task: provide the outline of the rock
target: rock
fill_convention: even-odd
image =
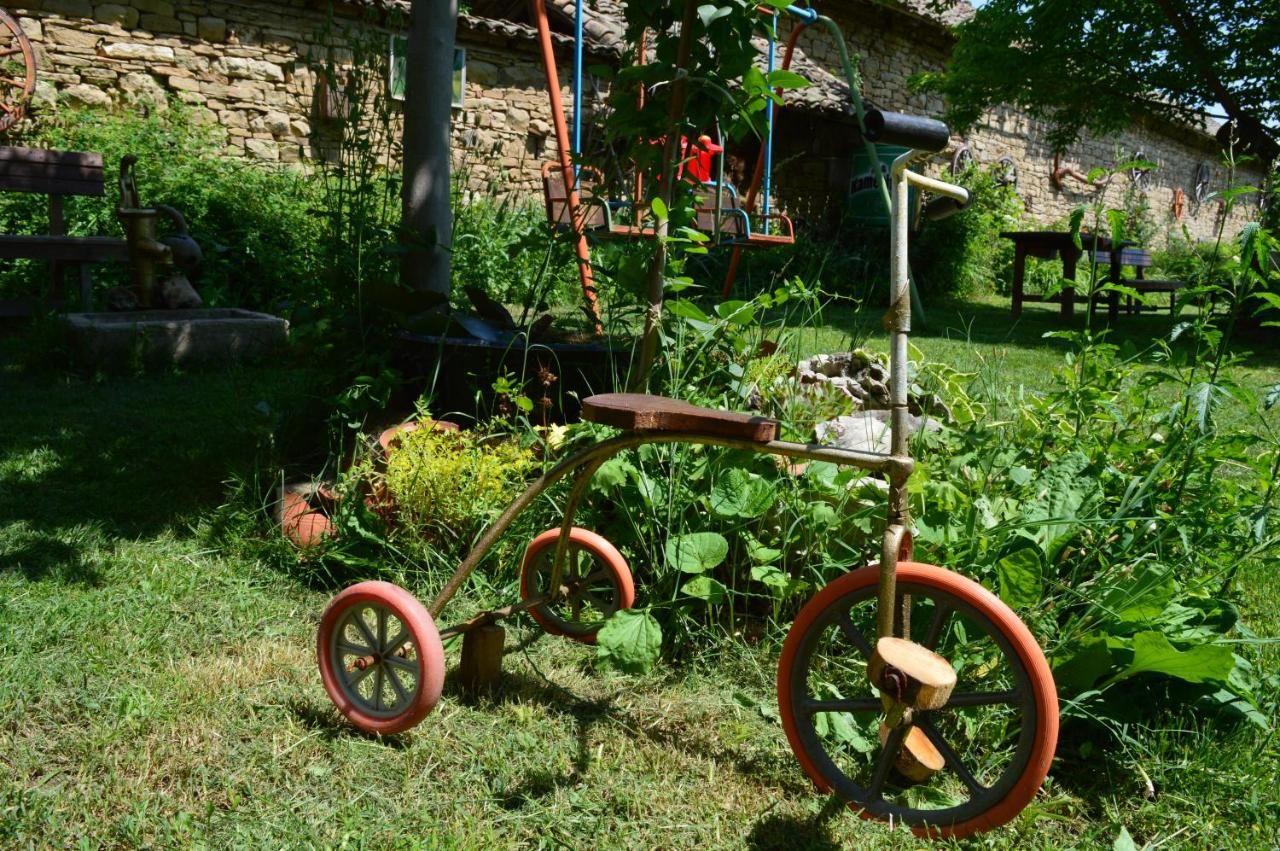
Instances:
[[[197,21],[197,34],[201,41],[212,43],[226,42],[228,31],[226,19],[209,16],[202,16]]]
[[[96,7],[94,11],[95,20],[104,23],[112,23],[117,24],[126,29],[133,29],[138,25],[140,17],[138,10],[129,6],[113,4],[103,4]]]
[[[124,42],[108,44],[102,48],[102,52],[107,56],[114,59],[129,60],[138,60],[157,63],[172,64],[175,59],[175,51],[170,47],[160,45]]]
[[[851,415],[838,417],[818,425],[816,430],[818,441],[823,444],[856,451],[887,454],[891,452],[890,412],[886,410],[860,411]],[[907,414],[907,434],[915,434],[923,429],[940,430],[942,426],[937,420],[925,419]]]
[[[276,142],[268,140],[253,138],[245,139],[245,149],[256,158],[267,161],[278,161],[280,157],[279,147]]]
[[[101,107],[110,106],[112,102],[110,96],[101,90],[93,86],[85,84],[69,86],[60,93],[63,99],[88,107]]]

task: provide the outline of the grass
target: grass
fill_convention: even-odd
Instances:
[[[304,582],[281,547],[247,541],[218,547],[207,532],[227,498],[227,482],[275,459],[282,433],[305,439],[279,412],[324,411],[311,372],[288,366],[211,374],[89,379],[16,366],[25,338],[0,339],[0,718],[0,847],[709,848],[911,848],[919,844],[905,833],[860,820],[813,792],[785,744],[773,699],[776,647],[709,640],[700,658],[641,678],[596,673],[587,648],[542,636],[520,621],[509,627],[504,689],[495,699],[468,700],[450,678],[441,705],[419,728],[385,741],[360,735],[340,719],[321,689],[312,651],[318,615],[336,588]],[[1263,848],[1280,844],[1280,746],[1272,735],[1212,723],[1174,705],[1152,726],[1135,726],[1128,746],[1101,754],[1077,733],[1065,736],[1046,792],[1014,823],[967,846],[1014,849],[1109,846],[1123,824],[1141,846]],[[927,355],[968,369],[966,338],[1003,355],[1001,375],[1032,384],[1057,357],[1034,331],[1055,323],[1030,311],[1014,335],[994,304],[977,306],[970,331],[939,307],[919,342]],[[1258,635],[1280,636],[1280,581],[1271,565],[1249,566],[1243,615]],[[1273,355],[1257,355],[1244,372],[1259,379],[1275,366]],[[1269,645],[1253,654],[1265,671],[1277,669],[1277,652]],[[826,331],[833,341],[856,326],[842,316]],[[472,611],[463,599],[445,613],[461,619]],[[496,579],[510,586],[515,565],[503,565]]]

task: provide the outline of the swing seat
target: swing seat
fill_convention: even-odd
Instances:
[[[789,217],[781,214],[756,215],[754,219],[759,224],[768,223],[770,232],[766,233],[754,228],[752,215],[739,204],[736,190],[729,183],[720,188],[720,207],[719,242],[723,245],[750,247],[774,247],[794,244],[794,227]],[[702,200],[703,206],[698,207],[695,221],[698,229],[711,234],[716,234],[716,205]],[[703,185],[714,194],[715,183],[707,183]]]
[[[613,216],[614,208],[632,207],[629,203],[610,201],[597,196],[596,190],[603,182],[601,172],[590,166],[578,166],[577,187],[582,231],[590,233],[597,238],[652,238],[656,233],[652,226],[615,222]],[[558,231],[574,231],[568,191],[561,166],[558,162],[547,162],[542,165],[542,175],[545,207],[549,224]]]
[[[699,407],[677,399],[643,394],[612,393],[592,396],[582,400],[582,417],[586,420],[630,431],[645,432],[676,432],[762,443],[777,440],[780,422],[771,418]]]

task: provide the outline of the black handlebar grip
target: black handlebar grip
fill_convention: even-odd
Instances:
[[[937,152],[946,148],[949,142],[950,131],[943,122],[924,117],[878,110],[869,110],[864,117],[867,138],[874,142],[896,145],[922,151]]]
[[[944,197],[934,198],[925,204],[922,215],[929,221],[939,221],[967,208],[972,201],[973,196],[971,194],[964,204],[952,198]]]

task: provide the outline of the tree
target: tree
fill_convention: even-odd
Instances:
[[[956,29],[958,41],[945,71],[922,75],[917,82],[947,96],[950,121],[962,130],[975,124],[987,108],[1002,103],[1014,104],[1051,125],[1049,140],[1056,149],[1065,150],[1085,129],[1104,135],[1128,127],[1138,115],[1198,124],[1204,114],[1221,108],[1229,122],[1223,133],[1268,162],[1280,154],[1280,62],[1275,61],[1280,38],[1280,4],[1273,0],[992,0]]]
[[[458,0],[413,0],[407,53],[404,152],[403,210],[402,227],[406,249],[402,263],[401,281],[412,288],[448,295],[450,287],[450,249],[452,241],[452,222],[450,182],[450,128],[454,45],[458,7]]]

